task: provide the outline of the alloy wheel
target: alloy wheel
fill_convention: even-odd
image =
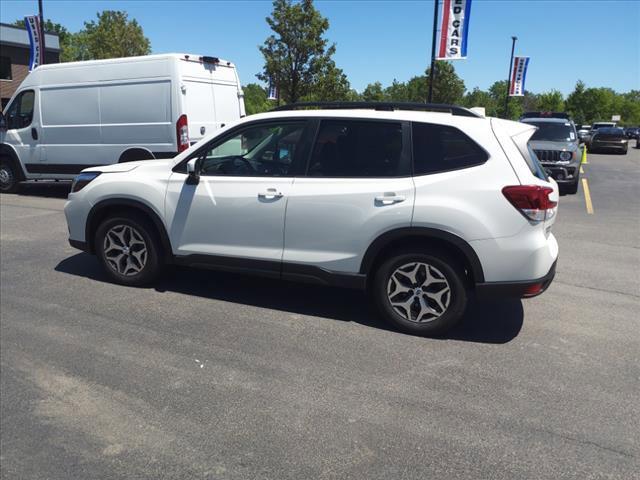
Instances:
[[[131,226],[121,224],[115,226],[108,230],[105,236],[103,244],[103,249],[104,257],[110,267],[118,273],[125,276],[132,276],[141,272],[146,265],[148,253],[146,242],[138,230]]]
[[[387,284],[387,292],[388,300],[393,309],[406,320],[418,323],[424,323],[434,321],[445,313],[451,301],[451,288],[442,272],[433,266],[423,262],[411,262],[398,267],[391,275]]]
[[[12,169],[4,164],[0,166],[0,189],[6,190],[12,186],[14,182],[14,175]]]

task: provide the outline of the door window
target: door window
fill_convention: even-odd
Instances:
[[[460,130],[449,126],[421,123],[414,123],[412,132],[414,167],[414,175],[421,175],[471,167],[486,162],[488,157],[486,152]]]
[[[380,122],[344,120],[328,120],[322,122],[313,151],[308,173],[312,177],[395,177],[409,175],[409,165],[403,161],[403,143],[402,124],[398,122]]]
[[[293,122],[295,123],[277,124],[272,123],[252,126],[245,129],[220,143],[216,142],[211,147],[200,152],[201,170],[201,175],[248,176],[290,176],[293,172],[293,166],[300,155],[300,142],[305,126],[304,122]]]
[[[19,94],[10,105],[6,115],[7,125],[7,129],[19,129],[28,127],[32,122],[34,107],[34,100],[35,96],[33,90],[26,90]]]

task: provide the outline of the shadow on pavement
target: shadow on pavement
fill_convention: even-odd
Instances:
[[[62,181],[58,182],[52,181],[47,181],[45,182],[23,183],[17,193],[18,195],[39,197],[58,198],[67,198],[68,195],[71,189],[71,181]]]
[[[243,275],[177,267],[170,267],[162,278],[153,288],[158,291],[168,291],[228,302],[343,321],[349,321],[384,330],[390,330],[368,306],[365,293],[359,291],[288,282]],[[459,326],[440,339],[499,344],[507,343],[519,335],[525,314],[520,299],[495,302],[481,302],[471,297],[465,318]],[[55,271],[83,277],[102,282],[110,282],[95,256],[80,253],[62,260],[56,267]]]

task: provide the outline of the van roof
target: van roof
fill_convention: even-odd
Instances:
[[[147,61],[148,60],[177,59],[191,61],[200,61],[200,58],[204,56],[199,54],[179,53],[165,53],[161,54],[147,55],[140,56],[122,57],[109,59],[89,60],[74,62],[68,62],[47,64],[38,66],[36,70],[52,70],[77,66],[78,64],[93,65],[98,65],[122,63]],[[219,65],[235,68],[235,66],[232,62],[219,58]]]

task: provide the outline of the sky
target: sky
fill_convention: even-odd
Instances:
[[[579,79],[594,87],[609,87],[619,92],[640,89],[640,0],[473,0],[469,33],[467,59],[454,61],[455,68],[469,91],[476,87],[487,89],[494,81],[507,79],[512,35],[517,36],[516,55],[531,56],[526,88],[536,93],[556,88],[566,95],[571,92]],[[96,12],[107,9],[126,11],[140,23],[151,43],[153,53],[177,52],[216,56],[235,63],[243,84],[257,82],[255,75],[262,69],[263,59],[258,48],[271,32],[265,20],[272,8],[271,1],[157,1],[149,0],[109,1],[77,1],[43,0],[44,16],[72,31],[81,30],[84,21],[95,18]],[[316,8],[331,22],[326,37],[338,47],[334,59],[347,75],[352,87],[361,92],[368,83],[379,81],[386,87],[395,79],[405,81],[424,72],[430,60],[433,2],[429,0],[416,1],[368,0],[316,0]],[[7,23],[37,12],[37,0],[1,0],[0,5],[0,21]]]

